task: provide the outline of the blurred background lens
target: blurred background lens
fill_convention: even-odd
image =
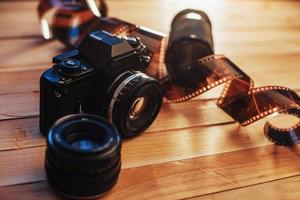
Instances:
[[[211,23],[207,15],[203,11],[187,9],[178,13],[174,18],[171,25],[171,30],[170,32],[168,46],[166,54],[166,64],[169,75],[172,76],[176,83],[187,88],[193,88],[197,87],[197,83],[204,80],[205,76],[201,76],[193,77],[194,74],[184,73],[192,63],[199,59],[214,53],[213,41]]]

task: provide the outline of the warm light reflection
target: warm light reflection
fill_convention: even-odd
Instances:
[[[295,126],[299,123],[299,118],[293,115],[283,113],[275,112],[267,117],[267,120],[274,126],[276,125],[277,128],[285,129],[288,128]]]
[[[275,112],[273,113],[269,115],[268,115],[266,119],[269,120],[278,116],[279,114],[279,112]]]
[[[46,19],[42,19],[41,22],[41,29],[43,37],[48,40],[49,39],[51,39],[52,35],[52,33],[51,33],[49,25],[47,20]]]
[[[95,1],[93,0],[86,0],[86,1],[88,5],[88,6],[95,16],[100,17],[101,15],[101,14],[97,6]]]
[[[201,20],[202,19],[201,15],[198,14],[193,12],[189,12],[191,13],[186,14],[186,18],[188,19]]]

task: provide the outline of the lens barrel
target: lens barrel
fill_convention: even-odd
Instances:
[[[68,197],[79,199],[86,199],[95,198],[102,195],[113,187],[117,181],[121,167],[121,139],[115,126],[103,118],[97,116],[85,114],[69,115],[58,120],[51,128],[48,133],[45,166],[48,180],[53,187],[60,193]]]
[[[213,40],[212,32],[211,23],[207,15],[203,11],[187,9],[178,13],[174,18],[172,22],[168,45],[165,59],[168,72],[173,78],[177,80],[178,84],[182,85],[186,85],[187,88],[193,87],[194,83],[200,80],[195,80],[193,83],[193,78],[189,77],[183,77],[184,73],[190,65],[198,59],[210,55],[214,53]]]
[[[105,101],[103,105],[103,114],[107,117],[109,121],[114,123],[120,131],[123,136],[130,137],[136,136],[142,132],[150,126],[158,115],[162,102],[162,94],[161,90],[160,85],[157,80],[154,79],[141,72],[137,71],[127,71],[116,78],[109,88],[107,92]]]

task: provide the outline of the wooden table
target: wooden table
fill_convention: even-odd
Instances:
[[[142,135],[136,138],[124,141],[122,152],[122,171],[117,185],[104,199],[182,199],[186,198],[205,199],[300,199],[300,147],[289,148],[273,145],[263,135],[263,120],[247,127],[241,127],[214,105],[221,89],[217,89],[193,100],[180,104],[164,105],[155,123]],[[0,1],[0,150],[0,199],[31,199],[59,199],[47,183],[43,166],[45,146],[45,140],[38,131],[39,78],[41,73],[51,66],[51,57],[65,50],[64,46],[57,41],[47,42],[40,37],[36,11],[37,1]],[[108,0],[109,15],[153,28],[168,33],[171,19],[179,11],[187,7],[205,10],[213,22],[216,52],[225,54],[254,79],[256,86],[261,86],[269,84],[287,86],[300,92],[300,1],[256,1],[236,0],[221,1],[141,0]]]

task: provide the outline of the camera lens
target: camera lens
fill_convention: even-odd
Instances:
[[[103,106],[104,113],[110,121],[114,123],[119,129],[122,134],[129,137],[135,136],[142,132],[150,126],[153,122],[157,116],[161,106],[162,102],[162,95],[160,86],[158,82],[154,79],[141,72],[128,71],[122,74],[118,77],[114,81],[109,88],[107,93],[107,97]]]
[[[95,198],[102,195],[113,187],[117,181],[121,166],[121,140],[117,130],[114,126],[106,120],[97,116],[85,114],[73,114],[60,119],[50,128],[48,136],[45,163],[45,167],[48,180],[53,187],[60,193],[68,197],[79,199]]]
[[[199,76],[199,74],[193,74],[185,71],[197,60],[206,56],[210,55],[214,53],[212,32],[211,27],[211,23],[208,17],[204,12],[190,9],[186,9],[178,13],[174,18],[172,22],[167,51],[166,52],[166,64],[168,72],[171,76],[176,82],[178,84],[187,88],[192,88],[197,87],[197,84],[205,79],[205,76]]]

